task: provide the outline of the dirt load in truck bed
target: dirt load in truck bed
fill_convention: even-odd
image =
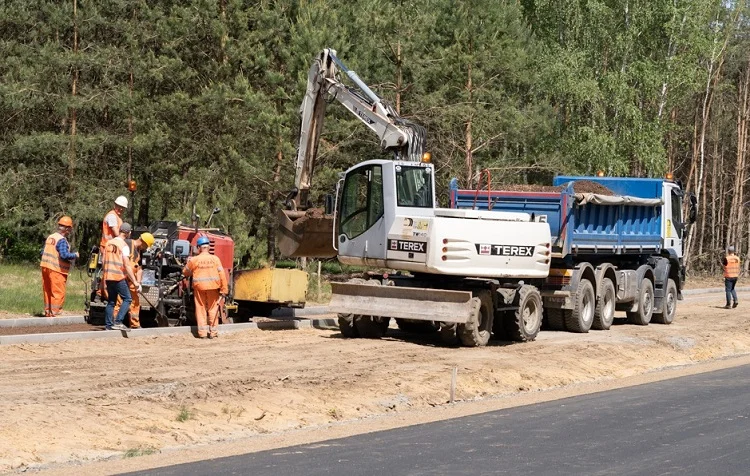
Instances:
[[[493,187],[493,191],[524,192],[536,192],[559,193],[566,187],[560,186],[537,185],[529,184],[503,184]],[[605,186],[595,182],[587,180],[575,181],[574,190],[577,193],[591,193],[612,196],[618,195]],[[481,199],[483,191],[486,195],[486,190],[478,192]]]
[[[598,381],[607,381],[706,360],[750,353],[750,322],[742,309],[724,310],[721,293],[691,297],[679,303],[674,325],[625,325],[620,318],[610,331],[592,331],[586,335],[542,330],[536,342],[521,344],[494,342],[483,348],[452,348],[441,345],[437,337],[401,334],[393,325],[384,339],[343,339],[337,330],[306,329],[279,331],[248,330],[224,334],[213,340],[199,340],[187,335],[0,346],[0,472],[67,462],[115,457],[111,463],[126,464],[121,456],[162,451],[159,459],[175,453],[166,450],[203,444],[191,450],[195,457],[210,458],[219,441],[235,441],[246,452],[258,449],[257,439],[272,436],[278,447],[301,433],[288,430],[315,427],[315,435],[347,423],[401,426],[416,414],[436,413],[449,401],[452,368],[457,367],[456,399],[463,402],[538,394],[539,391]],[[86,466],[75,466],[73,474],[87,474]],[[749,295],[741,295],[740,302],[747,304]],[[88,474],[112,472],[99,469]],[[141,458],[128,458],[128,465]]]

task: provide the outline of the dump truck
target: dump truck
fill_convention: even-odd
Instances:
[[[608,329],[612,325],[615,311],[624,311],[630,323],[642,325],[652,322],[670,324],[674,318],[685,280],[685,266],[683,260],[683,243],[688,227],[696,218],[695,196],[685,194],[680,183],[671,179],[607,177],[595,176],[556,176],[551,186],[533,187],[528,186],[491,189],[491,180],[486,179],[487,187],[483,190],[461,190],[454,178],[450,185],[450,208],[492,211],[497,213],[522,212],[542,219],[549,227],[551,235],[551,264],[549,275],[540,286],[546,321],[551,329],[586,332],[590,329]],[[688,218],[683,218],[683,203],[687,200]],[[495,250],[479,249],[479,253],[493,253]]]

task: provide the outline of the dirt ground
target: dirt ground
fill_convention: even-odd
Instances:
[[[434,337],[413,337],[392,328],[383,340],[343,339],[336,330],[241,331],[208,341],[180,335],[95,341],[0,346],[0,472],[50,468],[73,461],[88,462],[109,458],[113,460],[221,441],[247,441],[246,450],[253,448],[253,438],[304,428],[319,428],[383,415],[435,410],[448,404],[453,367],[457,367],[456,401],[468,401],[501,398],[600,381],[607,381],[713,359],[750,354],[750,319],[744,305],[734,310],[722,310],[723,294],[693,296],[680,303],[675,324],[639,327],[618,322],[610,331],[593,331],[587,334],[543,331],[536,342],[521,344],[496,343],[485,348],[446,348]],[[741,305],[748,301],[750,294],[741,294]],[[86,473],[86,466],[77,467],[76,474]]]

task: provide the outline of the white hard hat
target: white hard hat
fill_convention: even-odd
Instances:
[[[128,199],[124,196],[118,196],[115,200],[114,202],[115,204],[124,208],[128,208]]]

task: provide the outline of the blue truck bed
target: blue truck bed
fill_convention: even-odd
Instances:
[[[456,179],[450,185],[450,208],[457,208],[531,213],[537,216],[545,216],[551,230],[553,256],[563,258],[569,255],[651,254],[660,252],[662,244],[662,206],[656,203],[662,198],[663,179],[647,179],[600,177],[571,177],[559,176],[554,179],[553,186],[562,187],[559,191],[522,191],[485,190],[479,191],[458,189]],[[619,197],[636,197],[619,204],[586,202],[576,190],[576,182],[583,180],[598,183],[608,188]]]

